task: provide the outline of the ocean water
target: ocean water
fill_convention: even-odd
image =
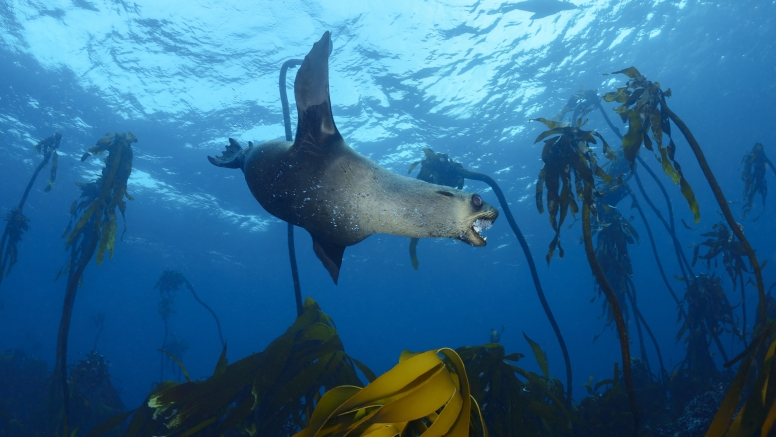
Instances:
[[[575,398],[582,398],[588,377],[608,378],[621,358],[616,331],[604,327],[601,304],[584,252],[579,221],[561,231],[566,256],[543,260],[554,234],[546,213],[540,215],[533,200],[543,145],[533,141],[546,128],[531,118],[555,116],[574,92],[595,89],[599,95],[625,85],[625,75],[602,75],[632,66],[673,92],[668,104],[692,129],[761,262],[775,258],[773,199],[742,219],[741,159],[757,141],[774,157],[776,144],[776,0],[702,1],[571,0],[578,8],[535,20],[511,2],[480,0],[361,2],[327,1],[243,2],[52,0],[0,2],[0,212],[5,215],[17,204],[40,158],[31,147],[56,132],[63,134],[55,188],[44,194],[48,170],[40,174],[24,207],[31,224],[19,246],[19,261],[0,285],[0,350],[21,349],[53,366],[66,280],[54,280],[68,256],[62,234],[68,222],[70,204],[81,194],[76,183],[92,180],[104,165],[100,159],[79,160],[106,132],[131,132],[136,136],[125,231],[112,259],[86,267],[73,312],[68,361],[80,360],[93,349],[97,332],[93,316],[106,314],[97,348],[111,363],[110,371],[127,409],[139,406],[159,379],[164,324],[158,312],[160,297],[154,286],[164,270],[180,271],[220,319],[231,362],[261,350],[292,323],[296,314],[286,241],[286,224],[264,211],[250,193],[239,171],[213,167],[205,157],[219,155],[231,136],[244,144],[282,138],[284,131],[278,88],[278,73],[284,60],[303,57],[327,29],[333,33],[329,75],[332,109],[339,130],[353,149],[401,175],[430,148],[497,180],[532,251],[547,298],[566,341],[573,366]],[[487,247],[473,247],[451,240],[421,240],[418,249],[420,269],[411,268],[408,238],[377,234],[346,250],[336,287],[312,251],[310,235],[297,227],[296,246],[303,295],[313,297],[336,323],[347,352],[380,373],[392,368],[402,352],[488,343],[491,329],[505,327],[500,341],[508,352],[526,353],[522,366],[539,372],[523,332],[547,351],[551,374],[565,381],[565,369],[558,344],[537,298],[524,255],[503,214],[489,231]],[[668,371],[684,359],[685,344],[677,339],[677,307],[659,276],[642,221],[626,199],[618,206],[642,237],[630,252],[641,311],[659,342]],[[677,219],[677,234],[687,257],[722,216],[690,148],[676,132],[678,160],[700,203],[701,221],[696,225],[678,187],[670,182],[651,153],[642,148],[641,155],[666,185]],[[183,290],[179,292],[168,329],[190,346],[181,358],[193,379],[209,377],[222,349],[212,316]],[[684,288],[670,238],[651,210],[645,207],[667,274],[677,290]],[[722,268],[698,263],[694,272],[720,274],[733,307],[742,303]],[[584,128],[597,130],[614,146],[620,143],[597,111]],[[498,200],[485,184],[467,180],[465,188],[498,207]],[[663,211],[666,205],[655,182],[643,176],[648,194]],[[755,288],[747,285],[748,332],[754,324]],[[722,337],[730,357],[744,350],[742,343]],[[613,121],[625,132],[611,104],[604,104]],[[766,287],[776,279],[769,265],[764,270]],[[291,91],[296,70],[291,69],[286,84]],[[638,356],[637,339],[632,328],[632,352]],[[294,130],[296,109],[290,92]]]

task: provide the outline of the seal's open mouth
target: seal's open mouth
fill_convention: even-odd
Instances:
[[[483,232],[491,228],[498,216],[498,211],[494,209],[493,210],[480,215],[469,227],[470,232],[466,233],[462,240],[474,246],[485,246],[486,244],[487,237],[483,236]]]
[[[491,228],[493,224],[493,220],[485,218],[478,218],[472,225],[472,230],[477,233],[479,237],[483,239],[484,242],[488,239],[482,235],[482,232],[487,230]]]

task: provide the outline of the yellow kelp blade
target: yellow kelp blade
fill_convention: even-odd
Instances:
[[[324,394],[313,413],[309,426],[295,435],[295,437],[321,437],[338,435],[379,437],[400,435],[409,425],[413,429],[423,429],[422,434],[412,434],[427,437],[444,436],[465,437],[469,435],[470,414],[472,406],[468,382],[462,361],[455,351],[447,348],[418,354],[403,353],[401,361],[393,368],[362,389],[351,387],[337,387]],[[441,358],[440,354],[446,358],[447,362]],[[478,411],[475,417],[481,417]]]

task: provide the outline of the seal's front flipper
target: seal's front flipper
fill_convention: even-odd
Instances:
[[[313,241],[313,248],[315,253],[322,262],[324,266],[329,272],[336,286],[337,283],[345,247],[332,243],[327,240],[311,234]]]
[[[229,144],[221,156],[216,158],[209,156],[208,157],[209,162],[215,166],[229,168],[240,168],[242,169],[245,156],[247,149],[243,149],[237,141],[229,137]],[[249,142],[249,149],[253,144]]]
[[[294,90],[298,114],[298,125],[295,139],[294,147],[315,153],[324,153],[332,146],[336,146],[342,142],[342,138],[333,120],[330,102],[328,68],[328,60],[332,45],[329,31],[327,31],[306,56],[296,76],[294,84]]]

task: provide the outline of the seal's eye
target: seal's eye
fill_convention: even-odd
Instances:
[[[474,194],[471,199],[473,204],[476,208],[480,208],[482,206],[483,202],[482,198],[477,194]]]

